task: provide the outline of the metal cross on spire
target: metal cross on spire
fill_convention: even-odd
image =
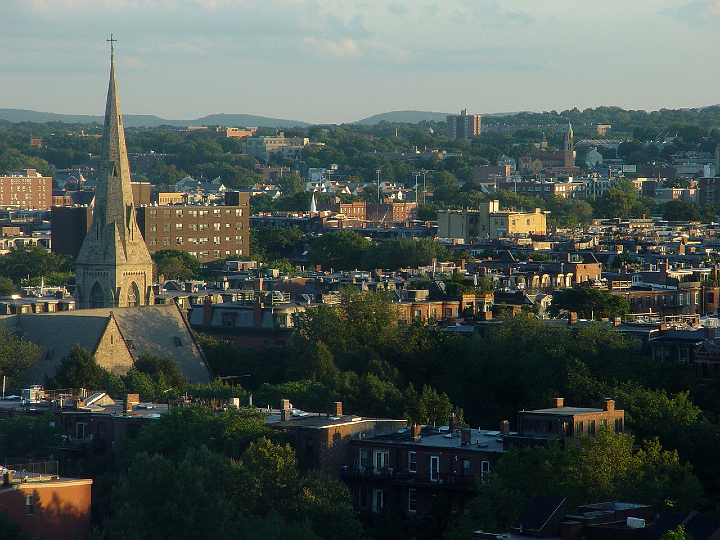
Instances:
[[[114,56],[114,42],[116,42],[118,40],[113,38],[113,34],[111,32],[111,37],[105,41],[110,42],[111,48],[111,56]]]

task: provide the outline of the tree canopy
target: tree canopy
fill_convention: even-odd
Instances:
[[[556,317],[565,312],[576,312],[580,318],[589,319],[597,319],[621,316],[629,312],[629,305],[626,299],[607,290],[589,287],[574,289],[562,289],[554,292],[551,305],[548,310],[549,314]]]

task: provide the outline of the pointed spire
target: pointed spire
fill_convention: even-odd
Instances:
[[[317,211],[316,201],[315,196],[313,192],[311,200],[310,208],[309,212],[312,213],[318,212]]]
[[[106,106],[104,128],[101,148],[96,195],[96,218],[102,227],[114,222],[118,225],[118,232],[124,241],[127,232],[130,227],[129,220],[134,218],[134,214],[130,209],[133,205],[131,180],[116,79],[114,61],[114,55],[112,55],[110,76]]]

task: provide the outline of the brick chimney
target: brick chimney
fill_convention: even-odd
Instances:
[[[6,487],[11,485],[13,481],[13,473],[12,471],[8,471],[3,474],[3,486]]]
[[[253,305],[253,326],[256,328],[260,327],[262,324],[264,304],[259,296],[257,296]]]
[[[456,415],[455,413],[451,413],[451,416],[449,420],[449,427],[451,432],[453,432],[459,429],[460,425],[459,420]]]
[[[569,315],[568,321],[568,325],[573,325],[577,323],[578,317],[577,313],[575,312],[570,312]]]
[[[613,326],[617,326],[621,325],[622,321],[622,318],[619,316],[617,316],[613,318]]]
[[[509,435],[510,431],[510,423],[508,420],[504,420],[500,422],[500,427],[499,432],[500,430],[501,435],[505,436]]]
[[[716,328],[714,327],[706,326],[704,327],[705,339],[711,341],[715,342],[716,338]]]
[[[207,296],[203,302],[203,325],[210,325],[212,321],[213,311],[213,304],[211,296]]]
[[[333,416],[339,417],[343,416],[343,403],[339,401],[333,403]]]
[[[419,441],[420,439],[421,430],[421,426],[416,424],[415,423],[412,427],[412,433],[414,442],[415,441]]]
[[[472,432],[470,428],[461,428],[460,433],[461,431],[461,444],[463,445],[467,445],[471,444],[471,438]]]
[[[560,408],[564,407],[564,398],[560,397],[556,397],[555,399],[554,397],[554,407],[556,408]]]
[[[611,412],[615,410],[615,404],[614,400],[610,398],[606,398],[605,400],[604,407],[604,411],[606,411]]]
[[[281,416],[280,420],[283,422],[288,422],[291,418],[292,409],[282,409],[281,412]]]
[[[139,398],[139,394],[125,394],[123,398],[123,410],[126,414],[132,412],[133,405],[138,405],[140,401]]]
[[[281,399],[281,407],[280,407],[282,410],[289,409],[291,408],[289,399]]]

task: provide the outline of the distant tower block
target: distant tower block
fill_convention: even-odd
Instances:
[[[467,109],[463,109],[460,115],[449,115],[446,117],[447,137],[454,139],[468,139],[481,134],[481,115],[467,115]]]
[[[98,173],[98,180],[91,224],[76,261],[76,301],[79,308],[90,308],[136,306],[152,304],[153,263],[136,221],[127,152],[114,68],[114,54],[111,54],[111,69]]]

